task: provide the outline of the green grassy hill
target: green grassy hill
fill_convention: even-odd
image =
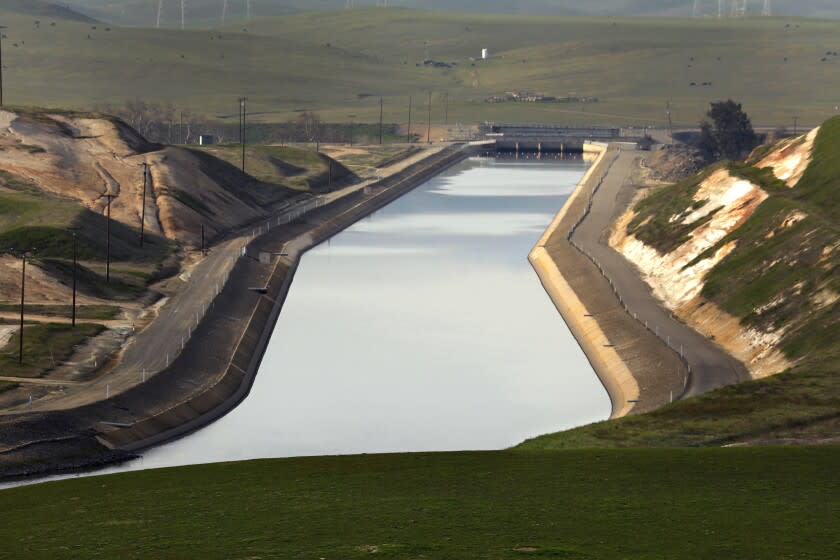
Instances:
[[[0,491],[0,556],[18,560],[87,558],[154,559],[336,559],[387,558],[391,559],[502,560],[552,558],[577,560],[743,558],[823,560],[838,557],[836,468],[840,450],[829,447],[812,449],[623,450],[519,453],[510,452],[382,455],[264,461],[197,466],[64,481]]]
[[[840,443],[840,263],[840,205],[837,200],[840,171],[836,155],[840,149],[840,116],[824,122],[814,144],[811,162],[798,184],[792,189],[774,177],[769,169],[760,170],[754,166],[769,150],[763,149],[745,162],[725,162],[673,186],[663,188],[637,204],[638,215],[630,225],[637,237],[650,244],[684,235],[680,221],[667,221],[669,216],[681,214],[692,203],[699,179],[721,165],[761,186],[770,196],[745,223],[698,258],[707,258],[725,244],[736,241],[738,246],[708,273],[702,295],[753,329],[781,333],[779,348],[795,366],[779,376],[725,388],[694,399],[676,403],[653,413],[584,427],[569,432],[539,437],[522,445],[532,449],[603,446],[684,446],[744,443]],[[801,216],[802,220],[788,226],[791,215]],[[667,252],[674,247],[659,244],[660,250]]]
[[[642,18],[614,19],[517,16],[459,15],[401,10],[360,9],[267,18],[214,31],[129,28],[58,20],[36,27],[32,16],[0,11],[6,25],[4,49],[6,97],[7,103],[85,108],[132,99],[173,103],[180,109],[210,117],[225,116],[224,122],[235,120],[237,97],[248,95],[252,120],[286,122],[307,109],[317,110],[326,122],[377,122],[379,95],[385,96],[385,121],[405,123],[409,96],[415,96],[415,118],[423,119],[428,91],[434,91],[433,122],[443,121],[443,93],[449,92],[450,122],[519,121],[622,123],[640,125],[665,125],[665,104],[670,99],[676,123],[696,124],[711,100],[730,97],[740,100],[758,124],[786,124],[797,114],[802,122],[817,124],[833,113],[838,102],[834,92],[840,89],[839,52],[840,21],[766,19],[724,20]],[[522,89],[553,95],[598,97],[599,103],[530,104],[484,103],[489,96]],[[417,66],[426,56],[455,65],[449,68]],[[490,49],[492,60],[472,61],[484,47]]]

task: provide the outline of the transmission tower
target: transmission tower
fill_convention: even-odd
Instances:
[[[186,0],[181,0],[180,4],[181,10],[181,29],[184,30],[185,28],[185,4]]]
[[[226,18],[228,6],[228,0],[223,0],[222,13],[221,18],[221,22],[222,26],[224,26],[226,22]]]
[[[157,14],[156,21],[156,28],[160,28],[161,20],[162,8],[163,4],[163,0],[158,0]]]
[[[694,0],[693,4],[692,17],[699,17],[700,13],[699,12],[700,4],[700,0]]]
[[[246,19],[249,20],[251,19],[251,0],[246,0]]]
[[[764,3],[762,11],[762,16],[765,17],[769,17],[772,15],[771,0],[764,0]]]

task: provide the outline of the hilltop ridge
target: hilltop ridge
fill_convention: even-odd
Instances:
[[[35,16],[57,18],[68,21],[94,23],[98,20],[77,10],[70,7],[70,3],[66,2],[61,3],[44,0],[2,0],[0,3],[0,10]]]

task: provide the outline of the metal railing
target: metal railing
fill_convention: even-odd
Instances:
[[[584,211],[567,234],[567,241],[580,253],[589,259],[598,269],[601,274],[608,282],[621,307],[629,316],[664,343],[675,353],[686,369],[686,374],[684,378],[682,392],[676,397],[679,399],[685,396],[692,374],[692,368],[685,356],[684,348],[672,346],[670,336],[664,332],[660,333],[659,325],[653,326],[646,321],[640,320],[637,313],[628,306],[613,280],[608,273],[592,254],[579,245],[573,238],[578,228],[590,214],[594,203],[594,199],[621,153],[620,148],[617,154],[613,157],[606,169],[600,176],[587,201]],[[671,312],[672,318],[677,319]]]

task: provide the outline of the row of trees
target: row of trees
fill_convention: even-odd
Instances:
[[[151,103],[140,100],[132,100],[120,105],[104,104],[96,107],[97,111],[118,117],[134,128],[145,138],[151,142],[167,144],[195,144],[201,134],[212,135],[218,143],[239,142],[239,126],[235,116],[229,123],[204,118],[188,110],[181,110],[172,104]],[[312,142],[335,143],[370,142],[378,141],[378,125],[343,123],[324,123],[316,112],[305,111],[284,123],[248,123],[247,132],[249,143],[280,144],[290,142]],[[384,127],[385,136],[395,136],[398,132],[398,125],[390,124]]]
[[[187,110],[180,110],[170,103],[164,104],[133,100],[120,105],[100,105],[98,111],[119,117],[134,128],[149,141],[170,144],[192,144],[197,142],[199,134],[209,134],[214,136],[217,142],[240,141],[238,122],[225,123],[209,120]],[[706,118],[702,121],[698,146],[705,160],[711,162],[726,159],[741,159],[758,145],[759,138],[741,104],[731,100],[712,103]],[[316,112],[305,111],[285,123],[254,123],[248,126],[249,141],[258,143],[321,142],[329,143],[370,141],[378,138],[378,125],[324,123]],[[398,125],[387,125],[385,135],[396,135]]]
[[[151,103],[140,100],[131,100],[121,105],[103,104],[94,108],[99,112],[112,115],[121,119],[138,131],[143,137],[152,142],[171,144],[183,143],[188,144],[197,142],[202,126],[202,118],[188,110],[179,110],[171,103]]]

